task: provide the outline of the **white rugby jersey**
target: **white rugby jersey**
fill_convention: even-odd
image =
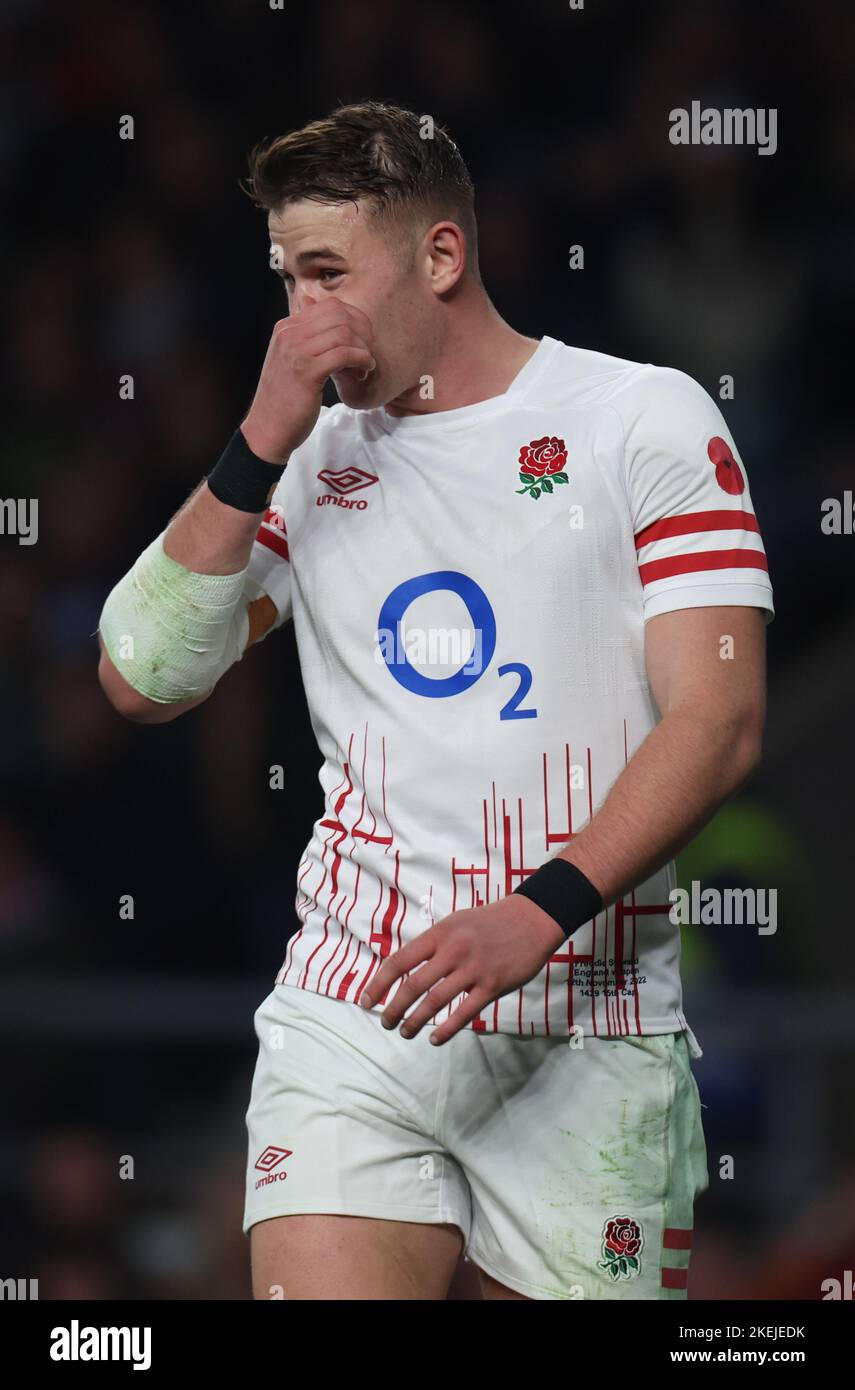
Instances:
[[[645,620],[671,610],[710,605],[749,605],[773,612],[767,565],[743,466],[719,409],[698,383],[679,371],[618,359],[544,338],[504,395],[449,411],[396,418],[383,409],[324,408],[310,439],[292,455],[254,545],[249,569],[285,617],[293,615],[304,687],[320,754],[324,803],[299,868],[295,909],[302,924],[289,943],[277,982],[356,1002],[383,958],[451,912],[502,899],[586,824],[659,716],[645,676]],[[530,983],[486,1007],[469,1026],[486,1033],[563,1034],[580,1025],[590,1036],[687,1031],[681,1000],[679,928],[668,918],[675,868],[669,864],[571,936]]]

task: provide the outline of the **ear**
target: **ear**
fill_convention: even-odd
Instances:
[[[436,294],[446,293],[458,283],[466,268],[467,248],[465,234],[459,225],[451,221],[442,221],[433,225],[425,235],[425,247],[432,288]]]

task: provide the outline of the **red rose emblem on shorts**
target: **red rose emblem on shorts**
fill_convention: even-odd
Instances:
[[[617,1216],[607,1220],[604,1226],[602,1238],[602,1252],[604,1259],[598,1262],[599,1267],[604,1268],[613,1279],[634,1277],[640,1273],[640,1255],[643,1243],[642,1227],[636,1220],[627,1216]]]
[[[527,494],[536,500],[542,493],[553,493],[555,483],[565,484],[570,481],[564,469],[567,462],[567,451],[564,440],[557,437],[546,435],[521,447],[518,460],[519,476],[524,486],[516,491]]]
[[[723,438],[716,436],[709,441],[707,450],[710,461],[714,464],[717,484],[727,493],[734,496],[742,494],[745,488],[744,477],[730,447]]]

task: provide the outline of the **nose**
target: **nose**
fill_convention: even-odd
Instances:
[[[297,314],[301,312],[303,308],[316,303],[316,300],[308,290],[297,287],[295,292],[291,310],[292,314]]]

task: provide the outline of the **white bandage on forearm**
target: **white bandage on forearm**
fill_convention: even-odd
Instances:
[[[143,696],[158,703],[177,703],[206,694],[243,654],[250,631],[246,600],[256,587],[244,571],[229,575],[205,575],[190,570],[164,553],[162,532],[141,554],[134,565],[109,594],[101,614],[99,632],[110,660],[127,682]]]

